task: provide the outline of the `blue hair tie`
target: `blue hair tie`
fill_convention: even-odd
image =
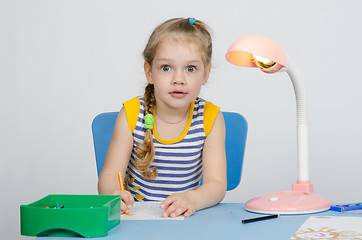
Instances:
[[[195,18],[188,18],[190,24],[193,25],[195,24]]]

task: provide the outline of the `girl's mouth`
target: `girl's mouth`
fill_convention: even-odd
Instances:
[[[175,91],[170,93],[172,97],[178,98],[182,98],[187,95],[186,94],[186,93],[181,91]]]

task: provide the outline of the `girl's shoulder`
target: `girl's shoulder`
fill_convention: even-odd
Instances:
[[[204,105],[203,112],[203,120],[204,130],[206,137],[210,133],[216,117],[220,110],[220,107],[216,105],[215,105],[211,102],[205,100],[201,98],[198,98],[195,100]]]
[[[125,110],[128,123],[131,133],[133,133],[134,130],[136,126],[140,110],[141,106],[141,101],[143,101],[141,97],[135,97],[123,103],[124,108]]]

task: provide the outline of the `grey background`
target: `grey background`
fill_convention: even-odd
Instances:
[[[330,198],[334,203],[355,202],[362,200],[361,182],[362,157],[361,148],[362,119],[361,108],[362,97],[360,91],[362,84],[360,73],[362,48],[361,19],[362,2],[358,1],[242,1],[155,0],[151,1],[39,0],[0,0],[0,143],[1,233],[4,239],[21,239],[19,227],[19,208],[21,204],[27,204],[53,193],[96,194],[97,177],[91,131],[91,120],[99,113],[109,111],[119,111],[123,102],[142,93],[146,82],[143,73],[142,50],[150,33],[157,24],[171,17],[194,17],[208,23],[213,30],[214,44],[213,68],[209,81],[202,90],[201,96],[218,105],[225,111],[234,111],[243,114],[249,122],[249,131],[241,184],[238,188],[228,193],[223,202],[244,202],[253,197],[270,192],[290,190],[297,179],[295,98],[291,83],[286,73],[267,75],[255,69],[237,67],[227,62],[224,56],[231,43],[243,35],[258,34],[271,38],[280,44],[299,67],[304,77],[309,101],[310,176],[316,192]]]

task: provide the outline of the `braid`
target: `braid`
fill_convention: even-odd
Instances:
[[[155,108],[156,102],[154,92],[154,85],[152,84],[148,84],[145,89],[144,99],[145,111],[145,115],[148,114],[153,114],[154,106]]]
[[[152,162],[155,154],[153,142],[152,131],[151,129],[147,129],[145,135],[144,140],[142,145],[139,145],[136,151],[136,155],[138,159],[135,162],[135,166],[140,172],[143,177],[150,180],[155,179],[157,175],[157,170],[155,167],[149,168]],[[154,84],[148,84],[145,89],[144,100],[144,106],[145,110],[144,115],[153,114],[153,110],[156,104],[154,93]]]

